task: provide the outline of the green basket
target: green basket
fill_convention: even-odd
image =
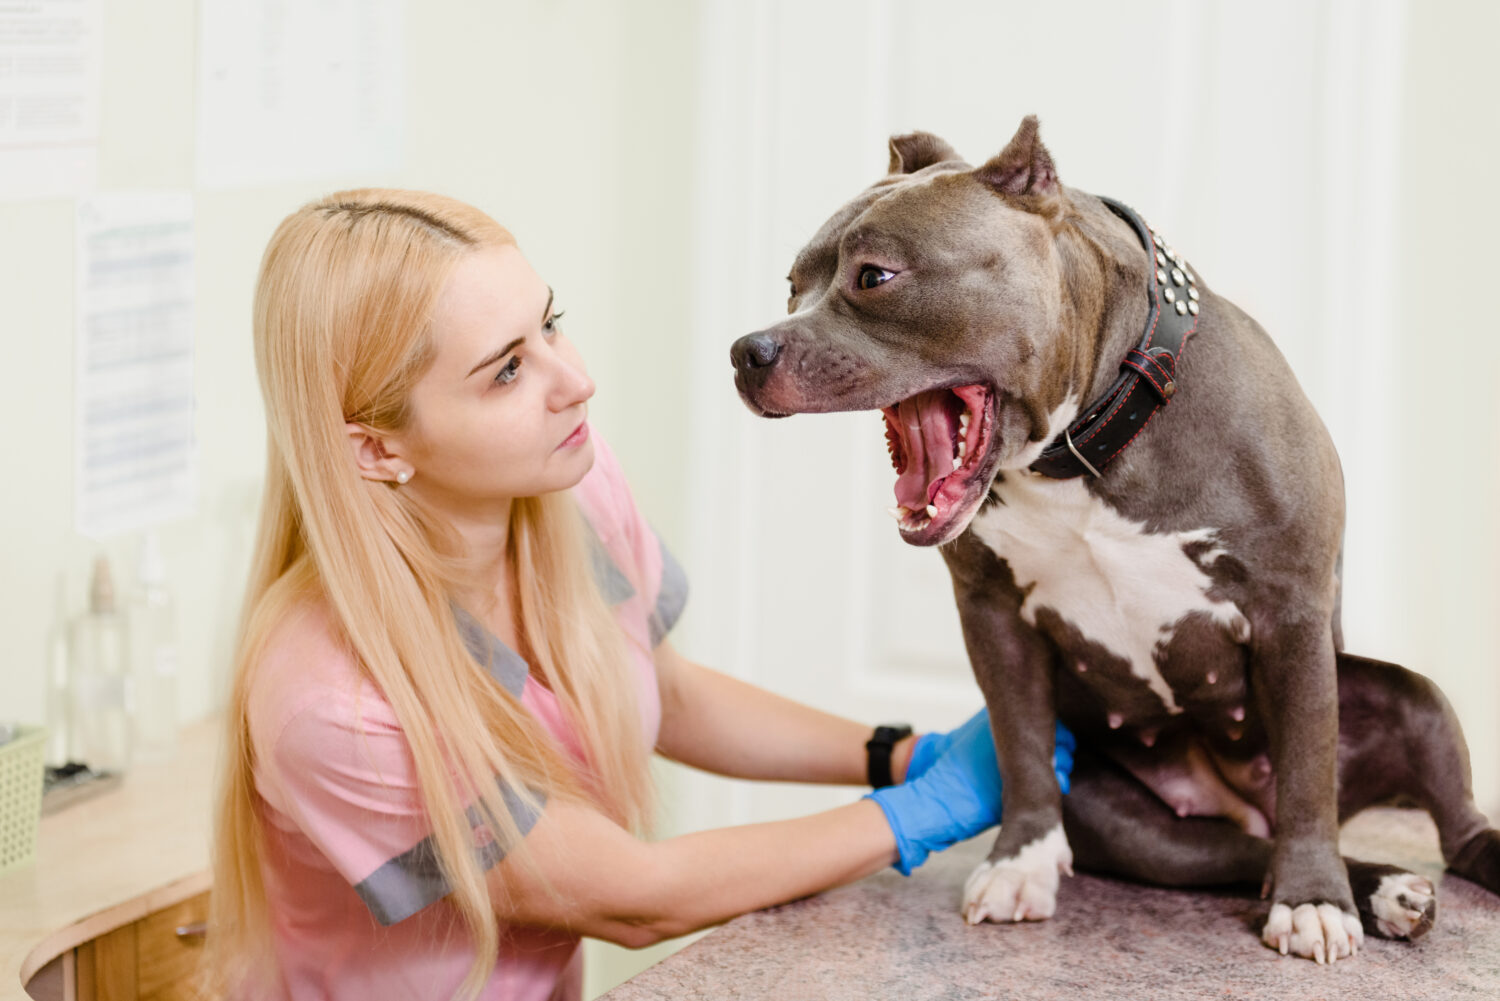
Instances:
[[[29,864],[35,857],[44,778],[45,729],[41,727],[21,727],[17,738],[0,746],[0,874]]]

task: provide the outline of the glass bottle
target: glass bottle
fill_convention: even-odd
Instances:
[[[157,535],[152,531],[142,536],[137,570],[138,585],[129,604],[128,620],[135,691],[135,742],[132,755],[138,760],[159,760],[169,756],[175,748],[178,728],[177,705],[178,644],[176,634],[175,604],[166,580],[166,572]]]
[[[46,672],[46,718],[47,734],[44,760],[47,765],[61,767],[76,758],[71,719],[72,710],[70,686],[70,655],[69,640],[72,628],[72,617],[68,609],[66,575],[59,573],[57,581],[54,616],[48,635]]]

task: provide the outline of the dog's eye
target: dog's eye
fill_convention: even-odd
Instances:
[[[860,270],[857,281],[858,287],[864,290],[872,289],[894,277],[894,273],[871,265],[866,265]]]

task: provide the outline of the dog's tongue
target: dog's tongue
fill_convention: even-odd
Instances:
[[[895,408],[894,422],[901,436],[905,458],[905,468],[894,485],[897,503],[915,512],[925,508],[945,477],[953,471],[954,444],[963,403],[951,391],[944,389],[924,392],[901,402]]]

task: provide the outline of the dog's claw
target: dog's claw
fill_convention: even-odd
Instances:
[[[1261,934],[1262,940],[1268,947],[1276,948],[1281,955],[1295,955],[1311,959],[1320,965],[1332,965],[1337,959],[1355,955],[1364,936],[1357,916],[1346,912],[1333,903],[1309,903],[1293,906],[1283,903],[1274,903]]]

